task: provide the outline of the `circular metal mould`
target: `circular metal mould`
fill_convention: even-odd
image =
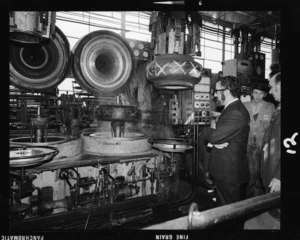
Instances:
[[[149,139],[149,143],[151,143],[153,147],[161,151],[168,152],[184,152],[193,148],[193,144],[191,141],[184,139],[176,138],[172,138],[170,139]]]
[[[28,90],[35,90],[39,91],[48,89],[56,86],[64,80],[68,73],[70,65],[70,50],[69,43],[67,39],[60,29],[56,27],[54,36],[48,40],[32,46],[28,45],[10,44],[10,60],[9,64],[10,72],[10,82],[18,88]]]
[[[141,110],[137,109],[136,107],[123,105],[101,105],[96,108],[96,116],[97,120],[108,121],[112,121],[131,122],[138,122],[141,118]]]
[[[40,48],[34,48],[30,49],[26,48],[21,48],[20,53],[20,59],[25,66],[32,69],[40,69],[46,65],[49,59],[48,53],[45,48],[46,47],[42,47]]]
[[[121,91],[126,87],[133,73],[133,58],[131,49],[127,42],[119,35],[113,32],[104,30],[100,30],[88,34],[78,41],[72,50],[73,54],[72,55],[73,61],[72,68],[74,76],[79,85],[86,90],[96,95],[111,95]]]
[[[42,163],[47,162],[53,159],[58,153],[59,152],[57,148],[49,146],[37,146],[27,147],[21,146],[23,147],[10,147],[10,167],[26,167],[31,166],[38,165]]]
[[[136,133],[130,132],[126,133],[125,131],[124,136],[125,137],[111,137],[111,133],[109,132],[99,132],[95,133],[87,134],[86,133],[83,135],[90,135],[88,136],[97,138],[106,139],[112,139],[118,141],[116,140],[127,141],[133,141],[143,139],[145,138],[145,135],[141,133]]]
[[[92,133],[83,133],[81,136],[83,140],[83,152],[88,154],[97,155],[117,156],[122,155],[131,155],[138,154],[142,152],[146,152],[151,150],[151,145],[148,141],[148,138],[144,134],[131,132],[125,132],[123,137],[110,137],[112,136],[111,132],[96,132]]]
[[[146,76],[147,80],[153,83],[155,87],[164,89],[177,90],[186,90],[193,89],[194,85],[200,82],[202,75],[202,66],[197,62],[189,55],[175,54],[164,54],[156,56],[152,62],[147,65],[146,70]]]
[[[47,136],[47,142],[42,142],[38,143],[32,142],[31,141],[30,137],[23,137],[11,138],[10,141],[11,144],[20,144],[26,146],[46,146],[50,145],[59,144],[66,142],[66,137],[60,136]]]

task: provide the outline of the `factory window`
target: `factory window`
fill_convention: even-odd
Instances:
[[[269,68],[271,64],[272,58],[271,51],[272,53],[272,40],[268,38],[264,38],[261,44],[261,52],[265,54],[266,55],[265,68],[265,78],[267,79],[270,72],[270,70]]]
[[[203,26],[201,36],[201,49],[203,61],[203,67],[211,69],[213,74],[218,72],[222,70],[223,48],[223,27],[203,20]],[[225,28],[225,60],[233,59],[233,42],[229,34],[229,28]]]
[[[222,71],[222,66],[220,62],[218,61],[207,60],[206,58],[205,62],[204,67],[210,69],[212,69],[212,73],[216,73],[220,71]]]
[[[204,60],[198,57],[194,57],[195,61],[199,63],[203,66],[204,66]]]
[[[234,58],[234,46],[233,39],[230,35],[230,30],[232,29],[228,28],[225,28],[225,53],[224,60],[227,61],[225,60],[230,60]]]
[[[134,39],[144,41],[150,42],[151,40],[151,32],[149,32],[149,23],[150,13],[138,12],[126,12],[125,17],[125,37],[130,39]]]

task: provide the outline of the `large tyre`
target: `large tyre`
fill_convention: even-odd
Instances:
[[[72,50],[72,56],[73,60],[72,67],[74,78],[82,88],[95,95],[113,95],[123,90],[127,85],[133,74],[134,63],[131,49],[127,42],[119,35],[113,32],[104,30],[100,30],[88,34],[78,41]]]
[[[34,45],[28,45],[10,44],[10,60],[9,64],[10,72],[10,80],[11,84],[21,89],[32,91],[42,91],[56,86],[64,80],[68,73],[70,66],[70,47],[67,39],[60,29],[57,26],[53,38],[49,38],[49,41]]]

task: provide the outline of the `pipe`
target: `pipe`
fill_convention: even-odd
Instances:
[[[202,212],[196,211],[192,212],[192,219],[190,224],[191,228],[189,229],[204,229],[212,226],[218,223],[224,222],[238,217],[245,216],[258,211],[267,210],[276,207],[280,204],[280,192],[273,192],[234,203],[211,209]],[[188,216],[184,216],[179,218],[162,223],[154,225],[144,228],[142,228],[146,230],[151,229],[163,229],[165,230],[170,229],[183,230],[187,230],[189,226]]]
[[[239,46],[239,38],[237,32],[234,37],[234,58],[237,58]]]
[[[223,29],[222,38],[223,36],[222,41],[222,66],[224,64],[225,60],[225,44],[226,40],[225,35],[226,30],[225,26],[223,26]]]

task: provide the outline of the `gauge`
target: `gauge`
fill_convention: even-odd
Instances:
[[[140,43],[138,45],[139,49],[143,49],[144,48],[144,44]]]
[[[132,49],[135,45],[134,42],[130,42],[129,44]]]
[[[148,52],[144,51],[143,53],[143,57],[147,58],[148,56]]]
[[[256,69],[256,73],[259,75],[261,75],[262,71],[261,67],[259,65]]]

